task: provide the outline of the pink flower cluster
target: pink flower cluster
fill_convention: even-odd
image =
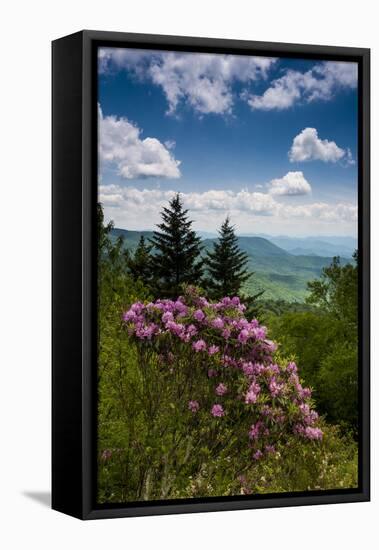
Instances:
[[[210,302],[190,286],[185,295],[175,300],[159,300],[145,304],[141,302],[134,303],[123,317],[128,333],[139,342],[148,345],[154,341],[155,349],[159,349],[159,356],[171,368],[174,362],[185,355],[195,368],[201,369],[200,374],[213,390],[208,395],[217,396],[216,403],[205,402],[206,396],[197,395],[188,402],[188,410],[193,413],[209,414],[220,422],[232,421],[234,409],[239,411],[245,406],[245,415],[250,418],[250,428],[246,425],[247,440],[252,449],[253,458],[257,460],[266,454],[275,452],[274,444],[281,438],[285,441],[288,434],[310,440],[321,440],[323,431],[317,427],[318,415],[311,407],[311,390],[302,387],[294,361],[283,366],[275,362],[274,355],[277,345],[267,338],[267,329],[255,319],[249,320],[244,316],[245,308],[238,297],[226,297],[217,302]]]
[[[222,405],[218,404],[215,404],[212,406],[211,413],[214,417],[220,417],[224,416],[225,413]]]
[[[194,400],[190,400],[188,404],[188,408],[191,412],[195,413],[199,411],[200,406],[198,402],[199,401]]]

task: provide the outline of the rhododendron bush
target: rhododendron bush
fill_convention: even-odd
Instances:
[[[148,303],[136,302],[123,314],[124,329],[135,345],[140,382],[139,397],[144,407],[148,444],[146,451],[150,461],[149,473],[144,481],[146,494],[151,498],[167,497],[178,490],[174,478],[181,472],[186,472],[191,480],[207,467],[207,461],[235,461],[230,467],[237,481],[243,486],[244,472],[254,469],[258,462],[272,459],[282,448],[293,444],[318,445],[323,436],[316,411],[312,407],[311,390],[302,386],[295,363],[281,360],[277,357],[275,343],[268,339],[266,328],[255,319],[249,320],[245,317],[245,307],[237,297],[210,302],[192,287],[188,287],[183,295],[174,301],[166,299]]]

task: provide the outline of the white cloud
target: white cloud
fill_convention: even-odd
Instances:
[[[269,194],[254,192],[249,192],[246,188],[237,192],[226,190],[209,190],[204,192],[180,193],[186,208],[196,212],[201,211],[247,211],[255,215],[272,215],[277,208],[278,204]],[[149,212],[166,204],[175,193],[173,190],[166,191],[159,189],[146,189],[140,190],[133,187],[125,187],[117,185],[101,185],[99,189],[101,193],[99,199],[104,205],[109,204],[127,209],[127,204],[141,207],[141,213],[145,214],[144,208]]]
[[[271,180],[269,189],[269,193],[273,195],[305,195],[311,193],[311,186],[304,176],[302,171],[291,171],[281,178]]]
[[[209,211],[216,210],[229,211],[233,210],[238,211],[246,211],[256,215],[272,215],[277,207],[277,204],[270,195],[258,192],[249,192],[246,188],[237,192],[226,190],[210,190],[203,193],[195,193],[183,194],[183,199],[187,207],[192,210],[198,211],[209,210]]]
[[[142,77],[147,64],[153,55],[154,56],[158,54],[154,51],[124,48],[99,48],[98,53],[98,68],[100,73],[103,74],[111,73],[115,70],[128,69],[132,70],[137,74]]]
[[[99,105],[98,117],[99,125],[99,157],[101,165],[115,166],[119,175],[127,179],[149,177],[179,178],[181,174],[179,169],[180,161],[176,160],[168,148],[156,138],[148,137],[141,139],[141,130],[135,125],[122,117],[118,118],[112,115],[104,117]]]
[[[281,210],[281,216],[285,218],[300,218],[306,220],[313,220],[317,219],[326,222],[356,222],[358,217],[358,210],[356,205],[345,203],[330,204],[322,202],[308,204],[295,206],[293,205],[285,205]]]
[[[233,105],[233,96],[231,86],[233,81],[247,82],[266,77],[268,70],[275,60],[270,58],[206,54],[181,54],[169,52],[150,66],[150,74],[154,83],[162,87],[168,101],[170,114],[175,112],[180,101],[184,100],[197,112],[203,114],[213,113],[218,114],[230,113]]]
[[[261,79],[265,79],[271,66],[276,62],[275,58],[198,53],[161,52],[107,48],[102,48],[99,52],[99,71],[104,72],[111,72],[113,67],[117,69],[125,69],[131,71],[140,78],[147,78],[162,89],[168,102],[168,114],[174,114],[182,101],[188,104],[193,110],[201,115],[212,113],[217,114],[226,114],[231,113],[233,103],[232,82],[238,82],[247,83]]]
[[[351,164],[353,161],[351,151],[340,148],[334,141],[330,141],[326,139],[323,140],[318,137],[318,131],[314,128],[305,128],[294,138],[292,146],[289,152],[289,158],[291,162],[300,162],[312,160],[320,160],[324,162],[332,162],[334,163],[346,157],[347,162]]]
[[[358,75],[356,63],[344,62],[323,62],[316,65],[304,73],[299,71],[289,70],[281,77],[272,81],[270,87],[261,95],[256,95],[244,92],[243,97],[248,103],[252,109],[263,110],[282,110],[287,109],[299,101],[304,102],[310,102],[318,100],[327,100],[331,99],[337,90],[342,88],[349,89],[356,88]]]
[[[227,214],[231,215],[239,230],[248,231],[256,230],[258,232],[264,227],[268,230],[285,225],[289,227],[306,225],[308,227],[318,225],[320,231],[325,231],[325,224],[333,224],[339,231],[342,226],[349,227],[351,231],[355,230],[357,218],[357,206],[350,203],[340,203],[330,204],[323,202],[318,202],[302,204],[292,204],[280,202],[270,193],[253,192],[245,189],[239,191],[223,190],[211,190],[200,192],[181,193],[185,207],[189,209],[198,229],[215,231],[220,225]],[[99,189],[100,194],[99,199],[104,206],[107,220],[113,219],[117,226],[132,229],[150,229],[160,222],[160,211],[174,195],[175,190],[149,189],[138,189],[134,187],[126,187],[118,185],[101,185]]]
[[[356,163],[353,157],[350,149],[348,148],[347,147],[346,154],[344,160],[346,165],[348,166],[355,165]]]
[[[176,141],[174,140],[166,140],[164,143],[165,147],[170,150],[174,149],[176,146]]]

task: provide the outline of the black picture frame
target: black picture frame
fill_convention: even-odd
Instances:
[[[52,508],[81,519],[88,519],[292,506],[368,501],[370,497],[370,49],[275,43],[234,40],[151,35],[85,30],[52,42],[52,85],[53,107],[52,135],[53,225],[52,276],[53,280],[52,305]],[[301,493],[145,502],[120,505],[96,505],[96,391],[97,379],[96,314],[97,248],[96,238],[97,166],[97,63],[96,52],[99,45],[183,51],[265,55],[329,60],[356,61],[359,68],[359,102],[358,141],[359,177],[358,194],[359,216],[358,228],[359,258],[359,488]]]

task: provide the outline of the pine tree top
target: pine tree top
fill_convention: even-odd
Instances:
[[[201,248],[201,239],[192,228],[192,221],[188,216],[188,210],[184,208],[181,197],[178,192],[169,202],[168,206],[163,208],[161,213],[162,221],[158,226],[149,242],[154,246],[153,267],[157,282],[162,294],[167,296],[180,294],[180,285],[184,283],[192,283],[201,279],[202,275],[202,261],[200,257]]]
[[[247,268],[248,260],[248,255],[239,248],[238,242],[238,238],[235,233],[235,226],[231,224],[229,216],[228,215],[220,227],[218,240],[213,243],[213,249],[207,252],[205,263],[208,275],[207,282],[208,289],[213,296],[217,298],[224,296],[229,296],[238,294],[243,284],[251,275]]]

